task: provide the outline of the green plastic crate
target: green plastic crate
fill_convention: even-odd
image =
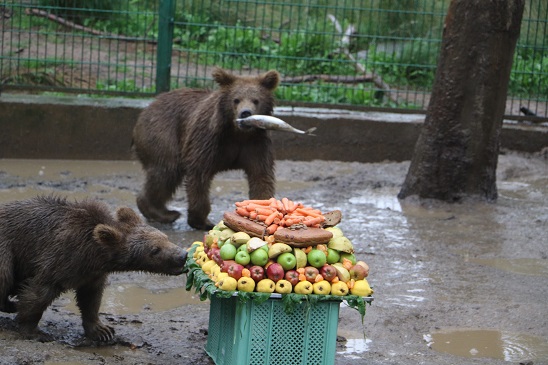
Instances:
[[[302,303],[297,306],[291,315],[286,313],[281,299],[271,298],[261,304],[257,304],[250,300],[242,302],[235,296],[222,299],[213,294],[211,298],[208,335],[206,351],[217,365],[263,365],[268,364],[285,365],[306,365],[335,364],[336,342],[340,301],[322,301],[314,304]]]

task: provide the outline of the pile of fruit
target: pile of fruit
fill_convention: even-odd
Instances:
[[[193,259],[216,285],[217,289],[228,291],[253,292],[286,294],[291,293],[341,296],[352,295],[363,297],[370,296],[373,292],[366,278],[369,273],[369,266],[363,261],[357,260],[352,243],[337,226],[317,226],[313,228],[303,228],[301,222],[297,222],[295,227],[286,226],[293,229],[315,229],[330,232],[328,241],[323,243],[313,243],[307,246],[301,242],[294,245],[290,242],[279,242],[269,229],[261,238],[242,231],[235,231],[227,225],[225,221],[221,221],[204,236],[203,242],[198,241],[194,243]],[[314,215],[314,226],[324,221],[321,211],[307,209],[302,210]],[[275,224],[269,220],[264,226],[268,228]],[[242,204],[236,203],[237,210],[241,210]],[[284,219],[284,215],[276,215],[276,218]],[[287,207],[287,199],[283,200]],[[278,220],[277,226],[282,226]],[[304,227],[314,227],[309,224]]]

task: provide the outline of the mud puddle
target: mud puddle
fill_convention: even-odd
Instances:
[[[539,361],[548,359],[548,342],[541,338],[531,335],[515,333],[490,329],[460,329],[443,329],[424,336],[425,340],[431,348],[439,352],[446,353],[466,358],[490,358],[510,362]]]
[[[118,315],[133,314],[138,314],[144,311],[152,313],[165,311],[189,304],[200,304],[201,302],[198,295],[195,295],[193,291],[188,291],[184,288],[156,289],[150,289],[141,287],[133,283],[119,283],[106,287],[102,298],[101,311],[106,313]],[[64,302],[69,302],[65,306],[66,309],[79,315],[79,311],[72,293],[67,293],[60,298]],[[155,286],[150,281],[146,285]]]

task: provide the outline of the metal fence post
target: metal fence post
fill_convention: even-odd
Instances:
[[[158,35],[157,54],[156,81],[156,93],[159,93],[169,91],[170,87],[171,62],[172,46],[174,24],[175,0],[160,0],[159,13]]]

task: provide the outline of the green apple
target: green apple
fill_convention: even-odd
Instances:
[[[251,257],[250,259],[250,254],[245,250],[243,251],[238,251],[235,256],[234,260],[239,264],[240,264],[244,266],[250,263]]]
[[[328,252],[327,257],[327,263],[329,264],[333,264],[340,261],[340,253],[336,250],[328,248],[327,251]]]
[[[243,251],[248,252],[247,250],[247,246],[245,245],[240,245],[237,249],[237,251]]]
[[[237,251],[236,247],[230,243],[226,242],[220,249],[220,255],[223,260],[232,260],[235,258]]]
[[[309,264],[314,267],[319,268],[326,264],[327,260],[326,256],[324,252],[318,249],[312,249],[307,255],[307,259]]]
[[[345,258],[351,261],[352,263],[352,265],[356,265],[357,261],[357,260],[354,254],[345,252],[341,252],[340,255],[340,260],[338,261],[342,262],[343,258]]]
[[[297,262],[296,257],[291,253],[289,251],[278,256],[277,261],[283,268],[286,271],[295,268]]]
[[[250,256],[250,260],[253,265],[261,266],[265,266],[267,263],[269,259],[268,255],[268,251],[263,249],[258,249],[251,252]]]

